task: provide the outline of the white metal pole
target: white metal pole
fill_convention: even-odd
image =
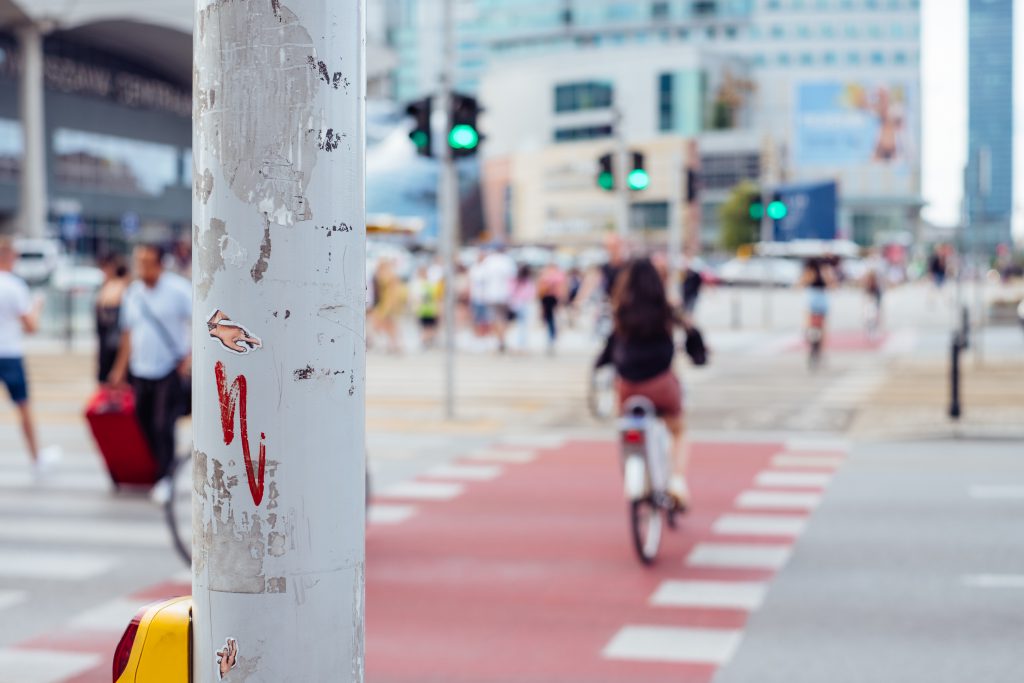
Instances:
[[[455,62],[454,9],[453,0],[443,0],[442,22],[443,66],[440,81],[440,95],[437,99],[443,113],[441,117],[444,123],[441,150],[441,171],[439,175],[438,199],[440,248],[443,262],[444,285],[443,290],[444,359],[444,411],[446,419],[453,420],[456,415],[455,363],[456,349],[456,282],[455,261],[457,250],[460,217],[458,175],[453,151],[447,139],[452,126],[452,102]]]
[[[671,184],[670,204],[671,210],[669,220],[668,251],[670,300],[681,303],[682,266],[684,261],[690,255],[684,253],[684,222],[686,214],[686,173],[684,157],[681,150],[674,153],[671,158],[670,180]]]
[[[618,202],[616,226],[619,237],[624,240],[628,239],[630,231],[631,205],[631,191],[628,185],[629,163],[629,154],[625,126],[625,111],[619,106],[614,113],[614,121],[616,145],[616,151],[614,163],[615,187]]]
[[[24,139],[24,152],[21,171],[20,191],[19,232],[30,237],[44,237],[47,215],[47,189],[46,136],[44,97],[44,55],[43,48],[44,32],[37,24],[27,24],[17,30],[22,65],[21,78],[19,84],[19,107]]]
[[[365,370],[365,262],[364,5],[362,0],[291,0],[256,2],[196,1],[194,36],[194,238],[193,413],[195,478],[193,536],[193,680],[199,683],[221,681],[324,681],[360,683],[364,680]]]

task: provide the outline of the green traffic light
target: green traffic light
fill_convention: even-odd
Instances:
[[[479,143],[479,133],[470,125],[461,124],[453,127],[449,135],[449,144],[453,149],[470,150],[476,148]]]
[[[610,191],[614,189],[614,177],[613,173],[607,172],[601,172],[598,177],[598,186],[607,191]]]
[[[630,172],[628,176],[627,181],[629,188],[634,191],[641,191],[647,189],[650,184],[650,177],[646,170],[637,168]]]
[[[769,204],[767,212],[770,218],[777,221],[785,218],[788,214],[788,208],[783,201],[774,201]]]
[[[762,203],[757,202],[750,205],[749,214],[751,219],[757,221],[761,221],[764,216],[764,207]]]
[[[425,148],[429,142],[429,137],[426,131],[421,130],[417,130],[410,133],[410,137],[417,148]]]

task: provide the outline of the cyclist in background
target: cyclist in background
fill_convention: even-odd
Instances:
[[[614,329],[604,356],[616,367],[618,395],[621,407],[629,397],[640,396],[650,400],[672,436],[672,473],[669,483],[669,492],[680,507],[685,506],[689,495],[686,482],[687,452],[681,383],[673,370],[675,350],[673,331],[681,322],[668,301],[662,277],[648,258],[633,261],[624,267],[616,282],[612,298]]]
[[[826,259],[810,258],[804,263],[804,269],[800,282],[808,291],[808,300],[809,312],[807,330],[819,330],[822,346],[824,345],[825,323],[828,315],[829,305],[828,289],[835,285],[836,279],[833,269]]]

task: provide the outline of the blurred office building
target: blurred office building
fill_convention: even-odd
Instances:
[[[988,253],[993,253],[997,244],[1012,244],[1011,225],[1013,206],[1014,71],[1013,18],[1014,0],[969,0],[968,81],[968,165],[965,194],[968,223],[968,239]]]
[[[702,233],[706,244],[715,243],[717,207],[736,183],[747,178],[766,184],[837,180],[840,187],[839,232],[864,244],[910,239],[918,232],[921,203],[920,134],[920,9],[918,0],[656,0],[649,2],[602,0],[457,0],[457,85],[465,91],[479,93],[486,111],[483,173],[489,231],[519,240],[594,241],[615,219],[614,202],[593,183],[601,151],[614,148],[616,110],[623,112],[627,146],[680,147],[679,137],[699,140],[703,185]],[[434,90],[440,65],[436,6],[423,0],[396,0],[395,37],[399,64],[395,78],[397,97],[407,100]],[[651,188],[634,194],[633,226],[658,232],[667,199],[657,167],[674,163],[665,157],[652,159]],[[578,216],[577,204],[590,205]]]

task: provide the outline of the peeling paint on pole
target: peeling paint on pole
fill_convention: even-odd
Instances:
[[[363,682],[365,376],[364,61],[363,0],[196,0],[194,91],[194,290],[195,294],[193,408],[194,439],[194,681]]]

